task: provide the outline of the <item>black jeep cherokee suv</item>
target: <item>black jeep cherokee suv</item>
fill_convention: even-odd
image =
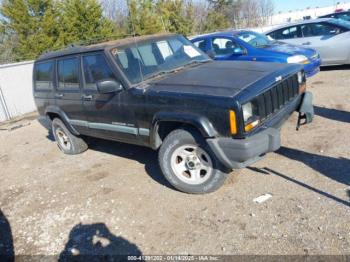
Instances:
[[[261,158],[265,153],[277,150],[280,146],[280,127],[294,111],[299,111],[299,119],[304,118],[306,123],[311,122],[313,117],[312,95],[305,91],[305,75],[300,65],[255,62],[213,61],[181,35],[164,34],[153,36],[139,37],[114,41],[83,47],[72,47],[62,51],[43,54],[34,64],[34,97],[42,120],[49,120],[55,138],[60,149],[67,154],[77,154],[87,150],[87,145],[83,137],[90,136],[146,146],[159,150],[159,165],[167,180],[179,190],[190,193],[205,193],[214,191],[220,187],[231,170],[248,166]]]

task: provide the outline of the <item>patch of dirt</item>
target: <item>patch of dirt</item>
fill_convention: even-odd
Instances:
[[[58,255],[68,251],[95,253],[120,252],[145,255],[160,254],[212,254],[221,255],[236,254],[293,255],[298,254],[321,255],[341,255],[350,254],[350,157],[349,122],[346,115],[350,110],[350,70],[323,70],[309,81],[316,88],[310,89],[314,96],[314,104],[318,106],[314,122],[295,131],[297,115],[293,114],[283,126],[281,132],[282,148],[275,153],[271,153],[248,169],[237,170],[231,173],[224,186],[214,193],[203,195],[191,195],[178,192],[168,184],[160,173],[156,153],[148,149],[120,143],[93,140],[96,145],[80,155],[70,156],[61,153],[46,130],[35,120],[23,120],[6,125],[19,125],[31,121],[29,125],[19,128],[12,132],[0,131],[0,209],[5,215],[9,226],[6,232],[13,237],[14,252],[18,255]],[[269,192],[273,196],[259,205],[252,200]]]
[[[90,181],[98,181],[107,177],[108,175],[109,177],[109,173],[105,172],[96,172],[98,173],[91,174],[87,176],[87,179]]]

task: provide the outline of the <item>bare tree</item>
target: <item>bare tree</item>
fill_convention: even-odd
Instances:
[[[126,24],[128,12],[127,9],[127,0],[100,0],[101,5],[104,11],[104,15],[116,24],[116,26],[120,28],[124,28]]]
[[[262,25],[268,25],[271,21],[274,11],[274,5],[272,1],[270,0],[260,0],[260,6],[259,4],[260,10],[260,12]]]
[[[208,2],[204,1],[194,1],[192,2],[193,8],[193,18],[192,16],[193,22],[193,33],[202,33],[204,29],[205,20],[208,15],[209,8],[210,4]]]
[[[239,8],[240,8],[240,16],[238,20],[238,27],[256,27],[263,26],[269,23],[270,20],[273,14],[274,8],[273,4],[271,0],[243,0],[245,1],[241,1]]]

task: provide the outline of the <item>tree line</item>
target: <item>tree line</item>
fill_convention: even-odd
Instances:
[[[10,62],[34,59],[45,51],[61,49],[70,45],[77,45],[126,37],[126,36],[152,34],[162,32],[171,32],[178,33],[188,36],[228,28],[240,28],[261,26],[267,24],[273,13],[273,7],[272,0],[128,0],[2,0],[0,8],[0,64]]]

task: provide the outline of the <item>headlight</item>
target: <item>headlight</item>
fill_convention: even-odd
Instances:
[[[298,72],[298,83],[301,84],[304,82],[305,74],[303,71],[299,71],[301,72]]]
[[[242,107],[244,122],[247,123],[249,119],[253,117],[253,106],[251,102],[244,104]]]
[[[305,79],[306,81],[305,72],[303,71],[301,71],[297,74],[299,86],[299,94],[301,94],[305,92],[306,90],[306,83]]]
[[[288,63],[305,64],[311,63],[310,62],[306,56],[302,55],[296,55],[294,56],[288,57],[287,60]]]
[[[244,121],[245,131],[248,132],[250,131],[260,123],[259,119],[257,107],[253,102],[248,102],[242,106],[243,117]]]

